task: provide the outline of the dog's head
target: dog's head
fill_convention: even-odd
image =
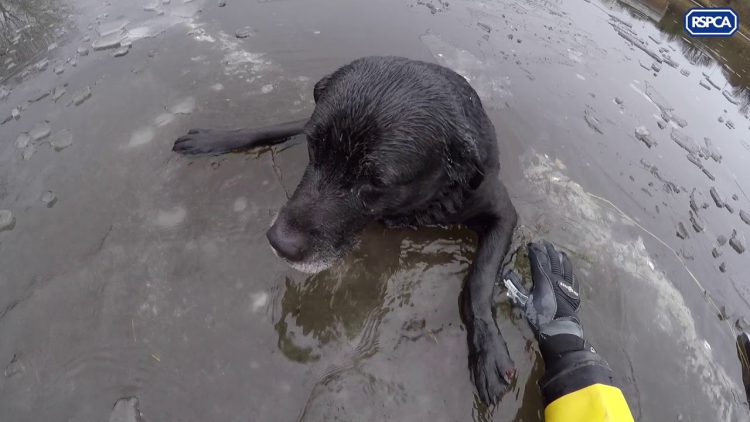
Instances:
[[[326,269],[353,246],[359,234],[369,222],[393,216],[416,216],[431,209],[445,214],[455,210],[457,202],[462,201],[465,186],[477,187],[482,177],[477,150],[473,140],[459,134],[450,122],[436,122],[433,117],[415,112],[408,116],[363,115],[360,119],[353,119],[351,113],[332,115],[318,106],[305,130],[308,146],[309,162],[293,195],[281,210],[266,234],[274,251],[298,270],[311,273]]]

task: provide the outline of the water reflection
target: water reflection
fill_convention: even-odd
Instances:
[[[689,9],[696,6],[692,2],[684,0],[610,0],[609,4],[627,10],[634,18],[651,20],[659,30],[666,34],[669,41],[677,44],[684,57],[694,65],[708,67],[717,61],[721,66],[723,75],[730,83],[732,87],[725,87],[737,98],[741,110],[746,113],[750,105],[750,75],[748,71],[750,67],[750,38],[739,33],[729,38],[692,38],[685,35],[683,20],[684,13]],[[750,22],[750,5],[735,3],[730,5],[740,14],[740,22]]]
[[[0,80],[4,80],[21,70],[24,64],[35,59],[48,49],[58,38],[64,35],[63,20],[66,10],[57,0],[0,0],[0,61]]]
[[[473,244],[471,232],[463,230],[444,230],[436,228],[417,231],[405,230],[387,230],[377,228],[370,230],[363,236],[360,247],[348,256],[344,264],[311,276],[302,282],[287,279],[281,314],[275,327],[279,337],[278,345],[283,354],[291,360],[301,362],[316,361],[320,356],[315,352],[331,341],[342,340],[352,341],[371,325],[376,323],[393,307],[411,306],[411,293],[416,284],[424,281],[420,274],[434,266],[456,263],[464,270],[468,269],[469,251]],[[442,280],[430,280],[426,282],[440,283]]]

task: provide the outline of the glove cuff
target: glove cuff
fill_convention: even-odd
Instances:
[[[612,371],[601,357],[590,350],[576,350],[557,355],[549,360],[545,357],[546,374],[539,382],[545,401],[545,406],[565,395],[594,384],[602,384],[617,387]],[[567,335],[555,336],[555,339],[563,341],[560,337],[569,337],[568,341],[574,338],[576,342],[584,343],[582,339]]]

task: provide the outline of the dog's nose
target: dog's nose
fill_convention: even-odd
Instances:
[[[307,239],[300,231],[291,229],[279,220],[275,222],[266,234],[270,244],[277,254],[290,261],[297,262],[303,260],[304,256],[307,251]]]

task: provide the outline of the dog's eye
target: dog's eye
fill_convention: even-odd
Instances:
[[[378,200],[382,197],[383,193],[383,189],[371,184],[365,184],[358,189],[357,196],[362,202],[364,206],[372,211],[377,207]]]

